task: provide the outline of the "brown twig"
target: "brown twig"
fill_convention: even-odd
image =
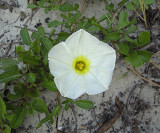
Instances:
[[[151,60],[149,62],[159,69],[160,69],[160,66],[159,66]]]
[[[84,8],[85,6],[86,0],[84,0],[80,11],[82,14],[84,12]]]
[[[37,8],[33,14],[33,10],[31,11],[31,15],[27,20],[25,23],[26,25],[30,19],[32,21],[33,16],[34,16],[39,9]]]
[[[115,102],[118,107],[119,110],[112,119],[111,119],[100,128],[99,129],[97,133],[103,133],[108,130],[108,129],[112,127],[112,126],[119,118],[123,110],[123,109],[118,98],[116,96]]]
[[[133,71],[137,76],[150,83],[158,87],[160,87],[160,85],[149,80],[140,75],[136,70],[132,67],[124,60],[124,63],[128,66],[131,71],[132,69],[132,73]]]

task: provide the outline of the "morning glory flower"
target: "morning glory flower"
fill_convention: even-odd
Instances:
[[[49,67],[51,74],[55,77],[54,80],[57,87],[62,96],[67,97],[73,99],[75,99],[81,96],[82,94],[87,93],[88,95],[92,95],[100,93],[106,91],[109,87],[110,82],[111,82],[113,71],[114,70],[116,57],[115,50],[107,44],[99,40],[81,28],[80,30],[74,33],[69,37],[67,39],[65,42],[62,42],[56,45],[50,50],[48,55],[49,61]]]

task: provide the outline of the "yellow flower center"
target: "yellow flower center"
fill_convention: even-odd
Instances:
[[[86,57],[83,56],[79,56],[75,58],[72,65],[74,70],[77,74],[82,75],[86,74],[89,70],[90,66],[90,62],[89,61]]]

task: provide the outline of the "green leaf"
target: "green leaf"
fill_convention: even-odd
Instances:
[[[4,133],[11,133],[11,128],[7,125],[5,123],[4,128],[5,126]]]
[[[34,4],[31,4],[29,3],[27,8],[37,8],[38,6]]]
[[[43,88],[47,88],[49,91],[58,92],[58,90],[55,83],[52,81],[47,81],[42,84]]]
[[[155,2],[155,0],[144,0],[144,4],[147,6],[148,5],[154,4]]]
[[[58,35],[58,39],[62,41],[64,41],[71,35],[69,33],[65,32],[60,32]]]
[[[105,28],[98,23],[94,21],[96,20],[92,20],[91,23],[92,24],[96,26],[96,27],[100,27],[98,28],[104,33],[102,34],[107,35],[107,32]],[[90,25],[89,24],[89,26],[90,26]]]
[[[23,46],[22,45],[18,45],[16,48],[16,53],[18,54],[26,52],[25,51]]]
[[[9,58],[1,58],[0,61],[0,65],[2,65],[2,67],[1,69],[5,70],[3,69],[8,69],[9,67],[17,65],[19,62],[19,61]]]
[[[32,102],[32,105],[33,109],[37,111],[37,112],[44,113],[49,113],[48,110],[47,106],[45,102],[39,98],[35,98]]]
[[[76,3],[74,9],[75,11],[79,9],[79,4]]]
[[[26,115],[27,111],[28,110],[23,109],[25,108],[19,107],[15,110],[15,114],[13,118],[10,123],[11,127],[11,128],[15,129],[19,127],[22,123]]]
[[[100,30],[99,27],[93,26],[92,26],[87,29],[86,30],[90,32],[95,32]]]
[[[114,10],[114,4],[112,2],[110,5],[108,3],[105,8],[107,10]]]
[[[30,73],[27,74],[27,81],[30,83],[32,83],[36,81],[36,75],[35,74],[30,72]]]
[[[43,7],[43,3],[45,2],[39,1],[37,1],[38,6]]]
[[[45,31],[43,27],[44,26],[39,26],[38,29],[39,34],[43,37],[45,37]]]
[[[36,41],[40,42],[41,41],[41,37],[40,36],[37,32],[33,32],[32,35],[32,36]]]
[[[53,20],[55,21],[50,21],[47,26],[48,26],[48,28],[56,27],[63,24],[64,23],[57,20]]]
[[[52,115],[58,117],[61,111],[61,109],[60,105],[58,105],[53,109],[52,114]]]
[[[143,62],[141,58],[142,57],[138,55],[136,51],[131,52],[128,56],[128,57],[125,58],[132,66],[137,68],[138,67],[142,66]]]
[[[126,4],[126,8],[130,10],[134,10],[135,8],[133,4],[129,2]]]
[[[141,51],[137,51],[138,54],[141,58],[144,63],[149,62],[150,58],[151,60],[152,54],[150,52],[143,50],[139,50]]]
[[[47,53],[44,57],[43,61],[42,61],[44,65],[47,65],[48,63],[48,55]]]
[[[53,47],[52,43],[49,39],[45,37],[45,38],[42,39],[43,44],[48,52],[49,52],[52,47]]]
[[[45,123],[51,119],[48,117],[46,117],[42,119],[38,124],[36,128],[37,129],[43,125]]]
[[[123,43],[119,45],[119,51],[123,54],[128,55],[129,49],[128,45],[129,44]]]
[[[107,39],[112,40],[116,40],[114,41],[121,39],[120,34],[119,32],[111,32],[113,33],[108,33],[106,37]]]
[[[75,23],[78,18],[81,17],[82,14],[79,12],[77,13],[68,19],[68,24],[70,22],[71,23]]]
[[[6,115],[7,120],[11,121],[13,119],[14,115],[14,113],[7,113],[7,117]],[[15,110],[14,108],[13,110]]]
[[[65,110],[66,112],[69,108],[69,103],[66,103],[65,106]]]
[[[26,90],[26,86],[22,83],[14,86],[14,91],[18,97],[22,98],[24,95]]]
[[[12,100],[16,100],[22,98],[20,95],[12,94],[8,94],[7,97],[7,99]]]
[[[39,43],[35,40],[33,43],[33,48],[32,46],[33,53],[37,54],[40,53],[40,48]]]
[[[1,97],[0,98],[0,119],[5,119],[6,111],[6,107],[5,103]]]
[[[126,32],[127,36],[130,32],[131,33],[135,32],[138,28],[136,26],[132,26],[128,28]]]
[[[35,59],[36,58],[30,55],[25,55],[23,58],[23,60],[24,64],[37,65],[39,65],[39,62]]]
[[[60,15],[63,19],[67,19],[67,15],[63,14],[60,14]]]
[[[122,1],[118,3],[118,6],[122,7],[128,0],[122,0]]]
[[[107,18],[106,14],[102,15],[97,21],[99,23],[105,20],[106,18],[107,20]]]
[[[137,45],[142,46],[143,46],[150,43],[150,32],[146,31],[144,31],[140,33],[138,37],[138,40],[139,44]]]
[[[32,98],[36,98],[36,97],[40,96],[40,93],[38,88],[36,87],[34,87],[30,89],[30,95]]]
[[[27,28],[25,28],[21,30],[20,33],[22,39],[24,43],[24,44],[29,45],[31,44],[31,42]]]
[[[51,37],[52,37],[56,30],[54,29],[52,29],[51,33],[50,31],[49,39],[51,39]]]
[[[135,41],[127,36],[125,36],[125,40],[134,44],[136,44],[136,41]]]
[[[129,70],[126,72],[119,78],[117,79],[119,80],[127,76],[127,74],[131,71]]]
[[[7,71],[1,74],[0,75],[0,83],[2,83],[9,82],[9,81],[17,79],[21,77],[22,75],[17,71]]]
[[[78,107],[89,110],[93,108],[93,103],[91,101],[87,100],[77,100],[79,101],[74,101],[72,102],[78,106]]]
[[[76,9],[70,4],[62,4],[61,6],[60,4],[59,10],[65,12],[75,11],[74,10]]]
[[[122,29],[123,28],[127,27],[130,22],[128,20],[128,12],[124,11],[120,13],[119,18],[118,24],[116,28],[118,30]]]

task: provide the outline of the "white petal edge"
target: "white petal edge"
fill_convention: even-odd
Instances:
[[[74,59],[74,57],[71,51],[67,48],[65,43],[63,42],[60,43],[56,45],[49,51],[48,56],[49,61],[50,59],[55,60],[59,62],[61,62],[65,64],[72,65],[72,63]]]
[[[116,55],[114,51],[113,53],[111,53],[103,55],[90,59],[89,59],[91,64],[90,65],[91,68],[98,69],[102,69],[100,68],[110,70],[114,70],[115,66]]]
[[[90,59],[95,58],[99,56],[105,55],[106,54],[115,53],[115,50],[110,46],[108,44],[101,41],[99,41],[99,42],[93,50],[88,52],[88,58]]]
[[[78,76],[68,91],[69,92],[65,92],[67,93],[63,96],[66,97],[73,99],[76,99],[85,93],[84,86],[84,80],[83,76],[79,76],[78,74]]]
[[[101,85],[101,81],[100,83],[93,74],[93,73],[90,72],[85,75],[84,76],[84,86],[85,92],[89,95],[93,95],[98,94],[102,92],[103,92],[109,88],[105,88],[105,85],[104,87],[102,83]]]
[[[74,72],[67,72],[62,75],[58,77],[54,78],[55,83],[62,96],[67,97],[72,99],[76,99],[77,98],[86,92],[85,91],[83,88],[83,77],[78,75],[73,71]]]
[[[79,30],[71,35],[65,42],[68,48],[72,51],[73,51],[75,57],[80,56],[87,56],[88,52],[93,50],[99,42],[99,40],[95,37],[93,36],[89,33],[82,29]]]
[[[113,71],[112,70],[98,69],[92,69],[90,70],[99,83],[103,85],[105,88],[106,91],[108,89],[112,79]]]
[[[72,66],[67,65],[61,62],[59,62],[55,60],[50,59],[49,62],[49,68],[51,73],[54,77],[58,77],[58,76],[62,75],[67,72],[73,71],[73,70]]]

